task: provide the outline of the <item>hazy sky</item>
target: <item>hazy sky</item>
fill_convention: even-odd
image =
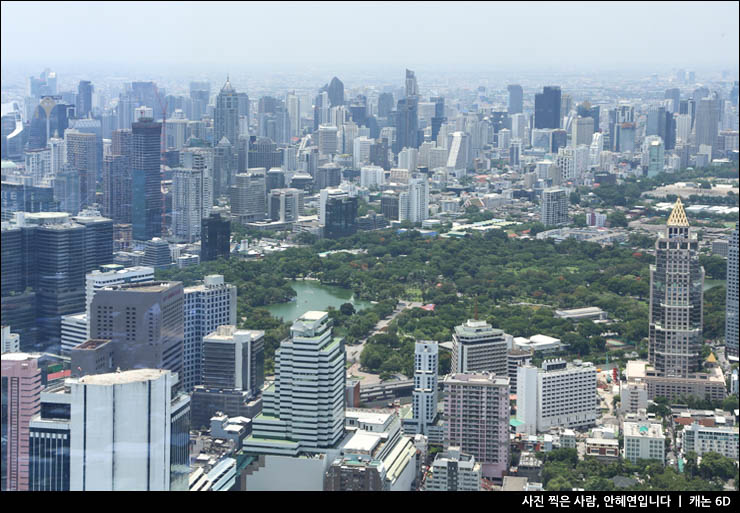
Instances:
[[[5,70],[17,64],[49,67],[95,65],[131,69],[161,66],[219,68],[323,69],[348,70],[405,66],[419,70],[474,70],[482,68],[516,70],[563,69],[583,71],[629,69],[662,71],[677,67],[696,69],[738,69],[738,2],[514,2],[510,3],[460,2],[241,2],[3,2],[2,7],[2,59]]]

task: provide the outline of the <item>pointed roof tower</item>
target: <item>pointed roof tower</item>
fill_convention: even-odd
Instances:
[[[680,196],[676,202],[666,224],[669,226],[688,227],[690,226],[681,201]]]
[[[222,94],[224,92],[234,92],[234,89],[230,82],[229,75],[227,75],[227,79],[224,85],[221,90]]]

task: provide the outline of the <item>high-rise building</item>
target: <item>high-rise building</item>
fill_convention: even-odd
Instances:
[[[335,107],[344,104],[344,85],[342,81],[336,77],[333,77],[329,84],[321,90],[327,92],[331,107]]]
[[[579,145],[590,145],[592,142],[594,131],[594,122],[593,118],[587,117],[579,117],[573,121],[572,128],[572,132],[571,145],[575,147]]]
[[[491,479],[501,479],[509,467],[510,458],[509,439],[509,378],[497,376],[491,373],[454,373],[445,377],[443,384],[446,395],[444,407],[445,424],[444,447],[459,447],[462,452],[472,455],[480,463],[482,476]]]
[[[173,261],[172,254],[170,250],[169,244],[166,240],[156,237],[145,242],[144,247],[144,256],[141,261],[143,265],[152,267],[156,269],[167,269],[172,266]]]
[[[651,266],[651,284],[649,326],[649,363],[667,377],[685,378],[701,369],[700,351],[702,346],[703,292],[704,270],[699,261],[697,234],[692,232],[682,204],[679,197],[668,219],[665,231],[659,234],[655,244],[656,254],[655,264]]]
[[[559,188],[546,189],[542,192],[541,207],[541,222],[546,226],[554,226],[568,224],[568,200],[565,189]]]
[[[645,149],[648,163],[647,172],[648,177],[653,177],[663,172],[665,164],[665,157],[663,140],[657,136],[648,136],[645,140]]]
[[[341,167],[334,163],[328,163],[318,167],[315,178],[315,185],[317,189],[321,190],[321,189],[338,187],[341,182]]]
[[[701,98],[697,103],[694,127],[696,136],[696,145],[707,145],[712,147],[713,155],[716,150],[719,119],[719,106],[717,100],[713,98]]]
[[[665,91],[664,98],[671,100],[671,113],[679,113],[680,97],[680,89],[676,88],[670,88]]]
[[[184,288],[184,336],[183,363],[184,371],[181,378],[185,392],[189,392],[197,385],[202,384],[203,341],[203,337],[216,330],[221,325],[236,325],[236,313],[237,291],[235,286],[224,283],[223,275],[209,275],[204,278],[204,284]]]
[[[215,213],[211,213],[209,217],[202,219],[201,232],[201,253],[200,257],[202,262],[224,258],[228,259],[230,254],[230,222],[219,214]]]
[[[739,336],[738,323],[739,282],[738,265],[738,229],[736,228],[732,233],[728,244],[727,267],[726,311],[725,339],[726,341],[726,353],[730,358],[738,359],[738,340]]]
[[[48,386],[41,392],[40,407],[40,412],[31,419],[29,426],[29,491],[66,491],[70,490],[71,408],[70,394],[65,393],[64,383],[56,383]]]
[[[78,89],[76,109],[76,114],[79,119],[88,117],[92,111],[92,97],[93,87],[90,81],[84,80],[79,82]]]
[[[96,184],[96,178],[98,170],[98,157],[97,138],[94,134],[81,132],[75,129],[68,129],[64,132],[67,160],[68,165],[77,171],[80,177],[80,196],[81,207],[88,206],[96,202],[95,198]]]
[[[356,225],[358,206],[358,198],[350,195],[338,189],[322,189],[320,193],[320,217],[319,222],[324,231],[324,237],[329,238],[335,238],[348,236],[356,233]]]
[[[396,141],[393,149],[394,153],[398,153],[404,148],[418,148],[421,141],[419,141],[418,116],[418,96],[408,96],[398,101],[396,113]]]
[[[266,168],[250,168],[248,173],[240,173],[236,175],[235,185],[231,187],[231,212],[232,218],[242,223],[263,220],[266,215]]]
[[[237,142],[239,134],[239,97],[227,77],[227,80],[216,98],[216,103],[214,113],[214,120],[213,137],[214,145],[219,143],[224,136],[233,146]]]
[[[345,370],[346,354],[342,338],[332,337],[332,321],[326,312],[308,311],[296,320],[291,328],[291,338],[281,342],[279,348],[275,353],[275,383],[263,391],[263,408],[261,413],[253,418],[252,435],[244,441],[244,452],[254,454],[273,454],[296,456],[306,450],[333,449],[344,436],[345,405]]]
[[[210,205],[207,204],[205,191],[209,187],[204,183],[209,177],[204,175],[202,169],[174,168],[172,172],[173,187],[172,206],[172,233],[177,241],[191,243],[200,239],[201,220],[210,213]]]
[[[378,117],[383,118],[387,118],[393,109],[394,99],[393,94],[389,93],[380,93],[378,97],[378,105],[377,109],[378,113]]]
[[[113,348],[113,365],[123,370],[142,368],[165,369],[173,371],[182,377],[184,332],[183,309],[184,296],[182,284],[178,282],[143,282],[110,286],[97,291],[92,301],[90,317],[90,339],[111,339]]]
[[[469,320],[465,323],[454,328],[452,358],[452,372],[458,373],[481,372],[492,372],[498,375],[502,376],[507,374],[507,344],[502,330],[495,329],[485,321]]]
[[[113,155],[104,156],[103,167],[103,181],[102,186],[103,192],[102,213],[110,218],[116,223],[130,224],[132,220],[132,178],[130,157],[126,155]]]
[[[398,220],[402,221],[407,220],[413,223],[420,223],[429,217],[429,186],[427,176],[423,174],[414,174],[409,178],[407,190],[399,194],[399,205]]]
[[[264,331],[252,330],[239,330],[233,325],[222,325],[203,337],[203,383],[205,387],[210,388],[239,390],[248,392],[251,398],[256,396],[264,384]]]
[[[18,333],[11,333],[11,327],[3,324],[0,334],[0,349],[1,353],[5,353],[20,352],[20,337]]]
[[[303,191],[291,188],[277,188],[270,190],[268,203],[269,211],[269,216],[272,221],[278,221],[282,223],[297,221],[302,209],[303,201]]]
[[[329,155],[336,154],[338,150],[338,145],[337,134],[338,130],[336,126],[330,125],[319,125],[319,134],[318,141],[319,153],[322,155]]]
[[[534,128],[547,128],[556,129],[560,128],[561,122],[560,114],[561,110],[561,90],[559,86],[547,86],[543,88],[543,92],[535,94],[535,107]]]
[[[521,113],[523,112],[523,91],[521,85],[516,84],[514,85],[508,85],[507,88],[509,94],[508,101],[508,113],[509,115]]]
[[[530,434],[547,431],[554,426],[560,426],[568,428],[581,428],[595,424],[598,412],[598,398],[596,390],[596,369],[591,362],[570,364],[561,359],[545,360],[539,369],[531,365],[520,366],[517,370],[517,419],[525,424],[525,431]]]
[[[0,482],[3,491],[29,491],[29,424],[32,417],[38,413],[40,408],[41,372],[38,366],[38,355],[22,353],[8,353],[2,355],[2,471]]]
[[[190,400],[187,395],[176,395],[177,376],[168,370],[141,368],[116,373],[91,375],[70,379],[71,415],[70,490],[79,491],[188,491],[189,457]]]
[[[419,95],[418,87],[415,74],[412,70],[406,69],[406,73],[405,86],[406,97],[418,97]]]
[[[143,118],[132,124],[131,164],[132,172],[132,214],[133,236],[135,240],[145,241],[162,235],[162,224],[163,204],[161,186],[160,159],[161,123],[157,123],[149,118]]]
[[[434,423],[437,416],[438,390],[438,368],[439,364],[438,353],[438,343],[433,341],[416,341],[415,346],[414,386],[412,394],[412,415],[415,433],[426,434],[430,425]]]

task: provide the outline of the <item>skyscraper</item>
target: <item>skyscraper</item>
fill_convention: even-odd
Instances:
[[[738,340],[739,336],[738,323],[739,278],[738,269],[738,229],[736,228],[731,235],[728,246],[727,267],[726,311],[726,325],[725,329],[726,351],[727,355],[736,359],[738,358]]]
[[[222,218],[220,214],[215,213],[211,213],[210,217],[202,219],[201,236],[201,253],[200,257],[202,262],[224,258],[228,259],[230,252],[230,223],[228,219]]]
[[[336,77],[333,77],[330,83],[322,88],[321,92],[326,91],[328,94],[328,98],[330,102],[330,107],[335,107],[344,104],[344,85],[342,81]]]
[[[110,218],[117,224],[121,223],[132,224],[132,181],[130,156],[114,154],[103,157],[103,179],[102,183],[103,195],[102,213]]]
[[[78,171],[80,178],[80,195],[81,207],[85,207],[95,203],[96,179],[98,168],[98,162],[97,139],[94,133],[83,133],[75,129],[67,129],[64,134],[65,140],[67,159],[69,166]]]
[[[122,372],[84,376],[69,381],[71,392],[71,434],[70,489],[77,491],[112,491],[116,490],[137,491],[186,491],[188,487],[189,463],[189,420],[190,398],[176,393],[177,376],[167,370],[141,368]]]
[[[702,98],[697,102],[695,124],[696,142],[697,146],[702,144],[712,146],[713,148],[713,154],[716,150],[719,118],[719,108],[717,100],[713,98]]]
[[[219,143],[224,136],[233,146],[237,142],[239,134],[239,99],[238,94],[234,89],[227,76],[227,80],[221,90],[216,99],[216,104],[214,112],[214,135],[213,137],[214,145]]]
[[[415,433],[427,434],[429,425],[433,423],[437,415],[438,389],[438,343],[433,341],[416,341],[415,346],[414,388],[412,394],[412,415],[416,424]]]
[[[546,226],[556,226],[568,223],[568,200],[565,189],[560,188],[545,189],[542,193],[541,204],[541,222]]]
[[[162,216],[163,210],[161,184],[160,163],[161,123],[155,122],[151,119],[144,118],[132,124],[132,210],[133,238],[136,240],[145,241],[162,235]]]
[[[186,392],[190,392],[195,386],[202,383],[203,341],[203,337],[216,330],[219,326],[236,324],[236,313],[237,291],[235,286],[225,283],[222,275],[209,275],[204,277],[203,284],[184,288],[184,338],[183,361],[184,371],[181,379]]]
[[[345,404],[345,370],[346,354],[342,338],[332,336],[332,321],[326,312],[308,311],[296,320],[291,327],[291,338],[282,341],[279,348],[275,353],[275,384],[263,391],[263,411],[253,419],[252,435],[244,441],[244,452],[255,454],[279,454],[295,456],[305,450],[333,448],[344,436]]]
[[[29,489],[29,424],[32,417],[38,413],[40,408],[41,374],[38,364],[38,356],[24,353],[7,353],[2,355],[2,473],[0,480],[2,491],[25,491]]]
[[[477,372],[492,372],[504,376],[507,372],[507,344],[502,330],[492,328],[486,321],[469,320],[464,324],[455,327],[453,335],[452,372],[460,373]]]
[[[704,270],[699,261],[697,234],[692,232],[682,204],[679,197],[668,219],[664,232],[659,232],[655,245],[656,253],[655,264],[650,267],[651,285],[649,319],[649,362],[660,373],[668,377],[686,378],[690,374],[700,370],[702,361],[700,354],[702,344],[703,294]]]
[[[201,221],[210,211],[210,207],[207,203],[207,196],[205,192],[209,187],[205,184],[209,177],[204,175],[204,169],[197,169],[175,168],[172,172],[173,193],[172,202],[172,232],[177,241],[191,243],[201,238]]]
[[[416,74],[412,71],[406,68],[405,90],[407,98],[412,97],[418,97],[419,95],[418,87],[415,75]]]
[[[407,220],[413,223],[420,223],[429,217],[429,183],[426,175],[422,174],[413,174],[409,179],[407,190],[399,194],[399,207],[398,220],[402,221]]]
[[[404,148],[418,148],[419,144],[418,135],[418,96],[408,96],[398,101],[396,115],[396,140],[394,148],[394,153],[398,153]]]
[[[110,339],[113,343],[113,366],[126,370],[140,368],[168,369],[182,376],[184,331],[183,310],[184,297],[182,284],[178,282],[144,282],[106,287],[96,292],[92,302],[90,314],[90,339]]]
[[[547,86],[543,88],[543,92],[535,94],[535,124],[534,128],[549,128],[556,129],[560,128],[561,122],[560,114],[561,108],[561,90],[559,86]]]
[[[235,185],[231,187],[231,214],[234,219],[242,223],[264,220],[266,213],[266,172],[265,168],[251,168],[248,173],[240,173],[236,175]]]
[[[86,118],[92,111],[92,97],[93,87],[90,81],[83,80],[79,82],[76,109],[76,114],[78,119]]]
[[[507,88],[509,94],[508,105],[508,114],[510,115],[524,112],[523,111],[523,91],[521,85],[516,84],[514,85],[508,85]]]
[[[482,476],[491,479],[500,479],[508,469],[510,456],[509,441],[509,378],[505,376],[500,377],[491,373],[473,373],[459,374],[453,373],[444,378],[444,387],[446,395],[444,407],[445,423],[444,447],[459,447],[462,452],[472,455],[482,465]]]

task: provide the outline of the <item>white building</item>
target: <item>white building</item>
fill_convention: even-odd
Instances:
[[[449,140],[447,146],[449,149],[447,165],[448,170],[459,177],[464,176],[468,166],[472,159],[470,152],[470,136],[464,132],[458,131],[448,135]]]
[[[68,354],[71,349],[76,346],[83,343],[89,339],[89,320],[88,313],[82,313],[65,315],[61,316],[61,350],[62,354]]]
[[[413,418],[416,424],[416,433],[426,434],[428,426],[433,423],[437,415],[438,393],[438,343],[434,341],[416,341],[415,346],[415,361],[414,386],[412,394]]]
[[[448,159],[448,150],[443,147],[434,147],[429,150],[429,155],[428,168],[431,170],[445,167],[447,163]]]
[[[338,149],[338,130],[337,126],[324,124],[319,126],[318,142],[319,152],[322,155],[327,155],[336,154]]]
[[[503,330],[495,329],[485,321],[469,320],[465,323],[454,328],[451,372],[456,373],[483,372],[493,372],[499,375],[507,375],[507,344]]]
[[[657,423],[635,422],[629,422],[625,421],[623,424],[624,448],[624,458],[634,463],[640,459],[653,460],[657,460],[664,464],[665,448],[665,435],[661,424]]]
[[[1,353],[5,353],[20,352],[20,335],[16,333],[11,333],[10,326],[3,325],[1,329],[0,338],[1,336],[0,345],[1,349]]]
[[[597,416],[596,368],[590,362],[570,364],[561,359],[544,361],[541,369],[528,365],[517,368],[517,419],[526,424],[526,432],[530,434],[547,431],[552,427],[581,428],[594,424]]]
[[[546,226],[556,226],[568,223],[568,198],[565,189],[559,188],[546,189],[542,192],[541,205],[541,222]]]
[[[527,120],[525,115],[521,113],[511,115],[511,131],[512,139],[519,139],[523,141],[526,141]]]
[[[164,491],[188,489],[189,462],[189,397],[185,395],[175,396],[173,389],[178,377],[169,371],[156,369],[138,369],[115,373],[92,375],[67,380],[71,394],[70,489],[76,491]]]
[[[647,162],[648,172],[648,176],[651,177],[663,172],[665,163],[663,140],[658,136],[648,136],[645,140],[643,151],[645,154],[645,159]]]
[[[414,174],[409,178],[407,190],[399,194],[399,221],[407,220],[413,223],[420,223],[429,217],[429,184],[426,176],[422,174]]]
[[[237,288],[233,285],[225,283],[223,275],[209,275],[204,277],[204,284],[184,288],[184,312],[183,383],[184,390],[188,392],[195,386],[202,383],[203,338],[214,331],[220,326],[236,324]]]
[[[203,191],[208,188],[205,182],[208,178],[201,169],[176,168],[172,170],[173,189],[172,194],[172,231],[176,241],[191,243],[200,239],[201,223],[202,218],[208,216],[204,213],[210,210],[210,205],[206,206],[207,198]]]
[[[418,150],[415,148],[403,148],[400,152],[398,158],[398,167],[404,169],[408,170],[410,172],[415,172],[418,164]]]
[[[461,453],[460,447],[449,447],[446,451],[437,454],[424,484],[423,491],[481,491],[481,465],[477,463],[474,456]]]
[[[360,168],[360,177],[361,187],[371,188],[374,187],[380,187],[384,185],[385,181],[385,172],[382,167],[376,166],[364,166]]]
[[[730,427],[706,427],[696,422],[683,428],[683,450],[684,454],[693,451],[700,457],[707,452],[715,452],[732,459],[738,461],[738,426]]]
[[[368,162],[370,157],[370,149],[374,141],[371,138],[362,136],[354,139],[353,144],[353,163],[355,169],[358,169],[364,164]]]

